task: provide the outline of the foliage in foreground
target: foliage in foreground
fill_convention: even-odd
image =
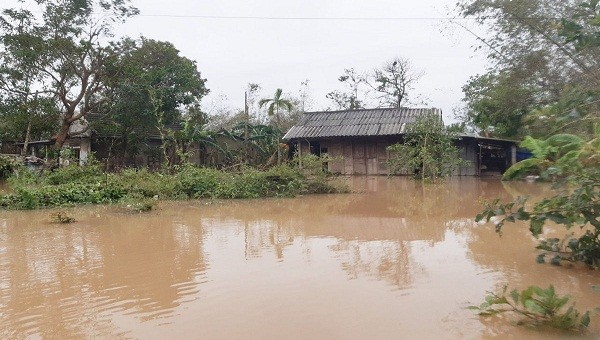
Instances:
[[[322,168],[322,163],[318,160],[319,166],[300,168],[292,164],[284,164],[264,171],[248,168],[240,172],[230,173],[214,169],[196,167],[189,165],[178,168],[173,173],[151,172],[144,170],[128,169],[116,174],[108,174],[103,172],[100,166],[94,165],[82,167],[72,165],[41,176],[30,174],[12,177],[9,182],[15,193],[0,196],[0,208],[26,209],[83,204],[121,203],[139,206],[142,211],[148,208],[148,199],[196,199],[200,198],[221,199],[276,197],[290,197],[302,194],[317,193],[331,193],[345,191],[343,187],[331,182]],[[312,164],[305,160],[304,164]]]
[[[502,203],[497,199],[492,202],[485,203],[484,211],[476,217],[476,221],[488,221],[497,216],[501,218],[495,221],[496,231],[500,232],[506,222],[528,221],[533,235],[537,237],[542,233],[545,225],[551,221],[570,230],[577,225],[582,231],[578,236],[570,235],[563,239],[551,238],[540,241],[537,247],[545,252],[538,256],[538,262],[544,262],[548,254],[554,254],[550,262],[557,265],[563,261],[582,262],[593,268],[600,268],[600,137],[587,142],[569,143],[556,148],[549,148],[554,151],[533,150],[536,165],[523,173],[521,166],[521,174],[533,171],[543,179],[553,180],[553,195],[529,206],[526,198],[520,197],[509,203]],[[512,169],[512,173],[517,173],[514,167],[519,166],[518,162]],[[540,145],[548,145],[537,140]],[[565,148],[571,149],[565,152]]]
[[[469,309],[479,311],[479,315],[484,316],[491,316],[504,313],[511,313],[519,315],[523,318],[519,323],[538,327],[550,327],[563,330],[576,331],[580,331],[585,329],[589,326],[590,320],[590,312],[588,311],[582,314],[574,308],[572,303],[567,309],[566,307],[570,300],[570,296],[560,296],[556,294],[554,287],[551,284],[546,290],[537,286],[531,286],[520,292],[515,289],[507,296],[507,287],[505,286],[501,294],[491,293],[485,298],[485,302],[478,306],[470,306]]]
[[[391,173],[399,174],[414,174],[415,178],[424,181],[430,181],[434,182],[449,176],[463,163],[458,149],[454,144],[453,134],[446,128],[440,116],[433,114],[427,116],[418,118],[414,123],[409,125],[406,132],[403,143],[398,143],[387,148],[390,153],[389,167]]]
[[[12,174],[15,169],[17,165],[15,160],[11,158],[4,156],[0,156],[0,179],[4,179],[7,178]]]
[[[586,143],[581,137],[571,134],[558,134],[545,139],[537,139],[527,136],[520,145],[532,152],[532,157],[515,164],[506,171],[503,176],[503,180],[521,179],[529,175],[539,175],[545,180],[557,177],[563,177],[571,173],[582,170],[579,168],[586,163],[578,162],[578,159],[589,158],[598,152],[597,139]],[[566,171],[570,173],[563,173]]]

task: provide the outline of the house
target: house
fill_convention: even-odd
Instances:
[[[110,169],[118,169],[124,167],[158,169],[164,164],[166,152],[168,158],[176,162],[180,160],[173,142],[176,142],[179,150],[187,153],[187,161],[193,164],[217,167],[225,167],[230,166],[237,161],[236,156],[242,153],[254,159],[268,157],[260,147],[252,143],[246,143],[243,137],[225,130],[215,131],[206,134],[205,140],[200,141],[196,140],[192,141],[182,138],[184,126],[183,122],[178,121],[165,125],[163,132],[177,140],[170,139],[165,151],[163,147],[163,139],[159,130],[155,127],[141,124],[130,129],[127,136],[110,122],[110,116],[92,113],[73,123],[70,128],[69,137],[64,144],[71,152],[71,160],[76,160],[81,164],[85,164],[92,153],[95,159],[101,161]],[[51,152],[55,142],[52,140],[28,141],[26,154],[46,159]],[[20,154],[26,143],[22,143],[1,144],[1,148],[16,154]],[[127,144],[131,140],[135,140],[135,148],[126,149]]]
[[[388,146],[402,142],[406,127],[419,117],[431,114],[442,116],[441,110],[433,108],[380,108],[370,109],[312,112],[305,113],[297,124],[292,127],[283,138],[290,144],[290,150],[301,155],[308,153],[318,155],[326,153],[335,159],[326,165],[331,172],[346,175],[388,175],[387,162],[390,156],[387,150]],[[464,134],[457,137],[456,144],[460,150],[462,158],[468,161],[466,165],[460,167],[456,174],[462,176],[480,176],[490,174],[500,174],[516,161],[516,141],[481,137],[476,135]]]

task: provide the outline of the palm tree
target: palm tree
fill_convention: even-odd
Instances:
[[[260,108],[265,107],[263,106],[268,105],[267,112],[269,116],[275,116],[276,124],[278,128],[281,126],[279,112],[283,108],[289,112],[292,110],[293,106],[292,102],[286,99],[282,98],[282,89],[278,88],[275,93],[273,98],[265,98],[260,100],[258,104]],[[277,147],[277,161],[279,165],[281,161],[281,152],[278,144]]]

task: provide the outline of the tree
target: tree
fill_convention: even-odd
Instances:
[[[293,107],[293,103],[282,96],[282,89],[277,89],[273,97],[274,98],[264,98],[259,101],[259,107],[262,108],[267,106],[267,112],[270,117],[274,117],[276,122],[276,126],[279,126],[280,122],[280,118],[279,114],[282,108],[288,111],[291,111]]]
[[[355,71],[354,68],[344,69],[344,74],[338,78],[338,81],[342,83],[347,87],[347,91],[340,91],[336,90],[327,94],[326,97],[335,103],[338,109],[345,110],[351,110],[364,108],[365,102],[361,97],[363,96],[361,88],[366,84],[366,76],[360,74]]]
[[[509,72],[498,74],[491,72],[484,75],[471,77],[468,83],[462,87],[465,95],[463,100],[466,104],[466,108],[461,117],[462,121],[476,128],[478,132],[485,136],[517,137],[524,132],[524,124],[525,118],[538,104],[535,100],[535,89],[530,86],[523,85],[525,81],[518,79],[519,75],[514,72]]]
[[[0,20],[1,31],[0,36],[1,47],[0,54],[3,66],[0,73],[0,89],[4,92],[25,95],[52,98],[60,109],[60,118],[57,129],[52,138],[55,142],[55,147],[60,148],[68,137],[71,125],[92,111],[94,102],[102,87],[102,80],[105,74],[105,63],[109,56],[108,50],[102,42],[111,37],[112,25],[138,13],[136,8],[129,6],[129,0],[36,0],[37,9],[33,11],[15,8],[3,10]]]
[[[32,140],[38,140],[47,139],[51,137],[55,130],[56,123],[59,118],[59,113],[56,108],[53,101],[49,98],[32,96],[28,99],[23,98],[26,96],[15,95],[0,99],[0,140],[9,141],[24,141],[25,144]],[[23,149],[23,153],[28,150],[26,144]]]
[[[440,116],[435,114],[430,114],[419,118],[408,126],[403,142],[387,147],[390,154],[389,164],[391,173],[406,173],[413,174],[418,180],[435,182],[451,175],[456,168],[463,163],[458,150],[454,145],[453,135],[447,130]]]
[[[400,108],[410,103],[409,96],[411,91],[414,90],[414,84],[423,76],[423,72],[414,71],[408,59],[397,57],[386,63],[381,68],[373,70],[372,80],[367,82],[373,89],[379,93],[380,106],[389,107]]]
[[[173,132],[166,126],[185,121],[189,133],[203,128],[206,123],[206,115],[202,113],[199,107],[200,100],[209,92],[194,61],[179,55],[179,51],[171,43],[153,40],[142,37],[138,40],[125,39],[111,46],[111,57],[106,63],[106,83],[102,93],[103,102],[98,108],[109,117],[102,121],[103,128],[113,130],[120,138],[122,155],[128,154],[135,155],[146,140],[148,135],[158,132],[163,140],[163,154],[168,158],[166,154],[168,144],[177,145]]]
[[[459,11],[464,17],[472,18],[486,29],[489,35],[476,35],[487,54],[492,67],[488,73],[477,77],[465,88],[467,107],[467,120],[474,117],[495,127],[506,126],[507,116],[513,127],[522,126],[520,130],[498,128],[495,132],[504,136],[532,134],[536,136],[546,137],[557,132],[570,132],[589,137],[593,135],[593,124],[600,120],[600,23],[598,19],[600,8],[597,0],[554,1],[550,0],[464,0],[459,3]],[[496,105],[513,96],[518,100],[509,101],[509,105]]]
[[[275,125],[278,129],[281,125],[281,123],[279,114],[281,109],[286,109],[289,113],[293,107],[293,103],[288,100],[283,98],[282,93],[282,89],[277,89],[273,97],[274,98],[266,98],[259,100],[259,107],[261,108],[267,105],[267,112],[269,116],[274,116],[276,123]],[[279,165],[281,162],[281,148],[277,146],[277,161]]]

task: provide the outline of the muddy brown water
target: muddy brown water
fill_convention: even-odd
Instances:
[[[65,209],[78,220],[69,226],[49,223],[50,210],[25,212],[0,211],[0,338],[77,338],[318,339],[396,339],[565,338],[567,333],[534,331],[502,318],[482,319],[464,307],[481,302],[487,291],[500,289],[504,284],[521,289],[532,284],[546,286],[553,283],[560,293],[570,293],[581,311],[600,306],[600,294],[591,290],[591,285],[600,284],[600,274],[581,267],[565,268],[535,264],[535,242],[524,225],[509,225],[500,239],[492,226],[472,223],[481,198],[512,197],[520,194],[543,195],[545,187],[535,184],[505,185],[494,179],[457,179],[440,186],[422,186],[404,178],[352,178],[350,183],[359,193],[343,195],[305,196],[299,198],[213,202],[203,201],[161,202],[156,210],[146,214],[129,214],[109,205]],[[600,316],[594,315],[589,333],[573,337],[600,338]]]

